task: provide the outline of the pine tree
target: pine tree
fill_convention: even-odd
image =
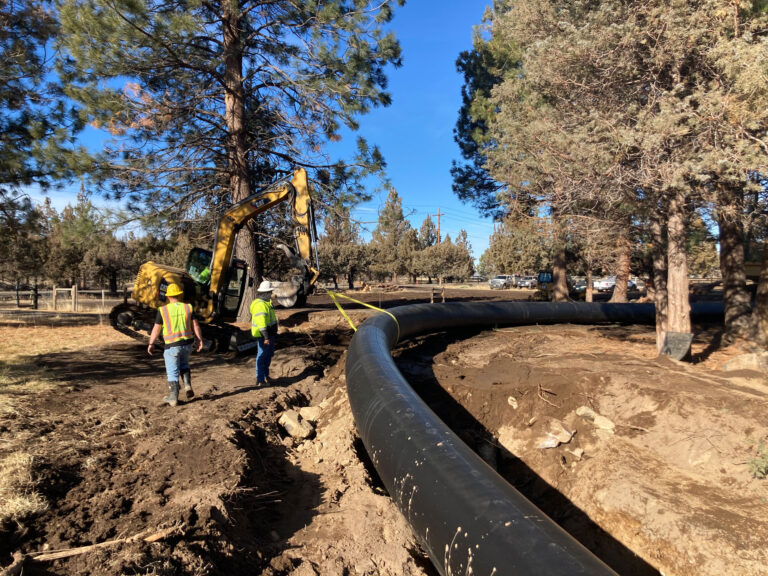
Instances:
[[[473,43],[473,49],[460,54],[456,63],[457,71],[465,78],[462,90],[462,104],[453,137],[459,146],[463,161],[452,163],[453,191],[461,201],[475,206],[481,214],[492,216],[498,219],[507,213],[508,207],[499,198],[521,195],[527,204],[525,190],[515,188],[495,177],[488,168],[486,149],[493,146],[492,137],[488,128],[497,110],[491,99],[492,90],[508,76],[520,73],[520,56],[516,46],[499,39],[491,33],[493,15],[508,10],[508,2],[504,0],[494,0],[492,10],[487,10],[481,25],[476,28]]]
[[[44,227],[43,216],[40,211],[33,206],[29,198],[23,195],[18,196],[2,195],[0,199],[0,273],[5,280],[17,281],[21,278],[40,275],[40,270],[44,257]]]
[[[745,215],[739,199],[750,184],[750,173],[763,169],[767,148],[763,136],[768,125],[765,105],[768,77],[758,54],[764,49],[763,32],[768,21],[762,7],[750,2],[726,3],[717,0],[572,3],[562,6],[542,0],[526,0],[502,5],[492,18],[490,46],[515,47],[520,53],[518,74],[507,76],[493,89],[489,101],[496,112],[475,142],[486,159],[484,166],[496,181],[527,189],[562,227],[576,218],[598,218],[625,234],[618,253],[631,254],[632,227],[646,221],[658,227],[655,270],[666,270],[666,279],[657,281],[657,309],[670,312],[659,316],[660,342],[666,331],[690,332],[686,259],[687,222],[691,209],[707,201],[718,206],[718,216],[732,213],[729,218],[721,219],[721,244],[726,255],[733,244],[735,252],[725,260],[732,268],[726,290],[727,324],[736,326],[731,318],[746,317],[742,299],[743,273],[738,247],[742,245],[737,224]],[[629,261],[626,257],[617,261],[624,271]]]
[[[128,198],[131,207],[145,214],[152,214],[173,225],[203,206],[214,216],[276,177],[289,174],[297,164],[312,168],[317,192],[342,189],[347,181],[356,193],[355,178],[380,169],[384,163],[378,151],[360,140],[355,162],[330,166],[322,151],[325,143],[339,139],[342,127],[356,129],[358,116],[390,102],[384,70],[388,64],[399,65],[400,49],[393,35],[382,28],[392,18],[392,6],[402,0],[374,3],[363,0],[268,0],[58,0],[63,28],[60,44],[70,56],[62,68],[68,81],[68,95],[85,104],[92,122],[109,130],[116,138],[100,163],[114,196]],[[256,225],[247,227],[253,234],[239,234],[237,252],[255,271],[263,268],[257,258]]]
[[[57,34],[57,22],[50,0],[2,0],[0,4],[0,58],[3,64],[0,73],[0,197],[3,201],[10,200],[21,186],[36,185],[46,187],[79,173],[88,165],[87,156],[80,147],[74,146],[74,136],[83,126],[78,112],[61,97],[60,87],[52,69],[54,56],[49,51],[50,44]]]
[[[551,257],[551,236],[547,223],[539,219],[514,219],[510,218],[496,227],[490,239],[489,246],[483,256],[485,263],[494,273],[505,274],[531,274],[550,267]]]
[[[402,201],[395,189],[391,187],[384,205],[379,214],[377,227],[373,231],[370,245],[372,254],[371,272],[378,277],[383,279],[389,277],[396,282],[398,274],[406,273],[410,265],[404,257],[401,246],[411,226],[404,216],[402,208]]]
[[[353,290],[355,279],[368,268],[368,250],[359,238],[359,226],[352,221],[349,209],[340,202],[329,211],[324,221],[324,233],[318,241],[318,248],[319,258],[322,263],[321,271],[323,275],[332,279],[336,288],[338,288],[338,277],[342,276],[346,279],[349,288]]]
[[[429,214],[427,215],[420,228],[418,234],[419,247],[423,250],[424,249],[435,244],[438,240],[436,227]]]

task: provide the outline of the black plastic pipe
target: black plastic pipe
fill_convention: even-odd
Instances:
[[[350,345],[346,365],[346,379],[349,398],[357,429],[381,479],[434,565],[443,576],[474,575],[606,575],[615,573],[550,519],[495,472],[444,424],[413,390],[394,364],[390,351],[398,342],[415,335],[465,327],[566,323],[594,324],[607,322],[652,324],[655,320],[654,305],[648,304],[494,302],[472,303],[421,304],[398,307],[368,319],[355,334]],[[696,318],[722,317],[722,305],[705,303],[691,311]]]

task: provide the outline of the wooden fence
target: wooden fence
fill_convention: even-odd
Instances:
[[[70,288],[58,288],[54,286],[52,289],[42,290],[34,288],[24,290],[20,289],[0,292],[0,308],[23,308],[39,310],[70,312],[84,312],[107,313],[117,304],[125,299],[128,293],[127,288],[121,293],[113,293],[106,290],[80,290],[76,285]]]

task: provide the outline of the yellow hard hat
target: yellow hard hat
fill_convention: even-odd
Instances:
[[[167,286],[166,293],[166,297],[175,297],[184,294],[184,290],[174,283],[172,283]]]

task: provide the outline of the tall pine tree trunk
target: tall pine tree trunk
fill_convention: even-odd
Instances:
[[[621,234],[617,241],[618,260],[614,287],[610,302],[614,302],[623,303],[627,302],[627,285],[630,273],[631,257],[632,248],[629,238],[627,234]]]
[[[553,274],[552,300],[558,302],[567,301],[569,297],[567,283],[566,254],[566,237],[564,227],[560,222],[556,226],[556,242],[554,255]]]
[[[657,351],[661,352],[668,327],[668,307],[667,272],[666,241],[662,221],[663,215],[655,210],[651,217],[650,227],[652,242],[653,292],[653,300],[655,305],[656,323],[656,339]]]
[[[685,220],[686,212],[684,190],[675,190],[670,198],[668,220],[667,260],[668,264],[667,284],[669,303],[668,322],[669,332],[686,333],[691,333],[690,304],[686,242],[686,225]]]
[[[588,269],[586,273],[585,302],[593,302],[593,274],[591,269]]]
[[[725,328],[726,340],[748,336],[751,318],[750,296],[746,287],[746,275],[744,265],[744,234],[741,219],[743,211],[743,195],[741,189],[733,189],[721,183],[717,193],[718,209],[718,222],[720,233],[720,263],[723,285],[723,294],[725,309]]]
[[[755,306],[753,314],[753,324],[755,331],[755,341],[764,347],[768,347],[768,241],[765,241],[763,248],[762,265],[755,300]]]
[[[243,80],[243,51],[241,35],[241,14],[239,0],[225,0],[222,4],[222,26],[225,61],[224,75],[225,87],[225,116],[229,141],[227,147],[230,192],[234,204],[251,195],[247,157],[247,146],[245,122],[245,96]],[[257,247],[252,230],[252,226],[246,226],[238,236],[235,248],[235,254],[247,262],[251,275],[256,275],[256,280],[260,279],[261,264],[257,255]],[[251,286],[247,286],[238,318],[239,321],[248,321],[250,303],[256,296],[256,282]]]

